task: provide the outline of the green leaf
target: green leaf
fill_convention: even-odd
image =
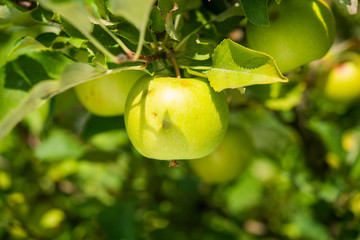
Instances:
[[[110,9],[114,14],[119,15],[124,17],[136,27],[140,30],[138,31],[144,31],[147,25],[148,19],[153,6],[154,2],[153,0],[124,0],[120,1],[114,0],[110,0],[109,2],[110,6]]]
[[[48,9],[51,9],[57,12],[76,28],[82,32],[85,32],[90,33],[92,30],[92,25],[90,21],[89,22],[88,14],[85,9],[81,2],[69,1],[59,1],[43,0],[39,0],[40,4]]]
[[[347,10],[350,15],[355,15],[357,13],[358,9],[358,0],[334,0],[335,2],[336,3],[342,7]]]
[[[198,40],[196,35],[194,34],[189,39],[186,46],[186,50],[184,54],[186,57],[196,60],[205,60],[210,58],[214,50],[214,45],[210,43],[201,42]]]
[[[34,38],[30,37],[25,37],[24,39],[18,40],[11,50],[11,51],[8,56],[7,61],[11,61],[15,59],[21,55],[24,55],[29,54],[33,52],[37,52],[45,50],[49,50],[46,47],[36,40]]]
[[[33,19],[40,22],[43,21],[51,21],[54,15],[54,12],[52,11],[47,10],[38,5],[37,8],[31,11],[30,14]]]
[[[245,15],[252,24],[263,26],[268,26],[270,25],[269,21],[267,5],[268,5],[268,0],[241,0]]]
[[[162,13],[162,14],[166,15],[168,13],[173,9],[174,5],[174,1],[172,0],[158,0],[158,6]]]
[[[16,99],[18,104],[12,104],[16,107],[10,109],[7,107],[0,109],[0,140],[6,136],[16,124],[20,122],[27,114],[41,106],[50,98],[81,83],[109,74],[113,74],[114,72],[126,69],[143,69],[140,67],[124,67],[113,70],[106,71],[103,69],[96,68],[87,64],[81,63],[74,63],[68,65],[65,67],[60,80],[43,81],[33,86],[29,92],[25,94],[18,92],[12,92],[8,94],[7,92],[11,90],[0,87],[0,93],[5,90],[6,94],[0,94],[0,101],[3,96],[5,100],[4,106],[10,100],[5,97],[9,95]],[[4,80],[0,78],[0,83]]]
[[[229,122],[235,126],[239,126],[247,130],[251,135],[255,146],[258,152],[262,152],[274,159],[284,159],[287,149],[290,147],[298,146],[297,138],[291,128],[280,121],[279,121],[274,113],[266,109],[259,107],[252,107],[250,108],[245,108],[240,111],[234,112],[230,116]]]
[[[131,199],[126,202],[120,202],[113,206],[106,208],[104,208],[102,212],[98,215],[99,222],[109,239],[124,239],[133,240],[137,239],[136,236],[136,229],[135,225],[134,216],[136,213],[136,204],[135,200]]]
[[[18,40],[24,37],[28,40],[30,38],[34,38],[40,34],[46,32],[51,32],[55,34],[59,34],[60,30],[56,25],[48,26],[44,27],[42,23],[37,22],[32,19],[29,13],[25,13],[18,10],[14,8],[6,6],[0,6],[0,47],[0,66],[4,64],[8,61],[13,60],[17,55],[13,55],[14,47],[20,46],[18,45],[26,40],[20,41]],[[31,48],[31,44],[27,45]]]
[[[4,66],[5,70],[1,75],[5,80],[5,88],[19,89],[27,91],[34,85],[44,80],[57,79],[59,78],[64,68],[67,64],[71,63],[71,60],[64,56],[62,53],[54,51],[42,51],[38,52],[31,52],[28,54],[22,55],[13,61],[9,62]]]
[[[322,223],[318,222],[316,218],[312,216],[309,212],[305,211],[301,211],[294,213],[292,216],[292,223],[298,228],[301,233],[304,239],[315,239],[322,240],[331,239],[329,233],[326,228]]]
[[[85,141],[89,140],[92,137],[103,132],[112,131],[121,129],[125,129],[124,117],[122,116],[108,117],[101,117],[93,115],[91,115],[86,123],[86,124],[83,130],[82,135]]]
[[[329,152],[336,154],[339,158],[345,159],[345,152],[342,147],[342,137],[340,129],[337,125],[331,122],[326,122],[321,120],[313,119],[309,121],[309,125],[310,129],[314,131],[321,137],[327,148]]]
[[[249,209],[257,205],[261,201],[262,197],[262,186],[260,182],[254,178],[248,175],[245,175],[238,180],[234,185],[227,189],[225,194],[226,198],[227,206],[230,212],[234,214],[237,214],[244,211]]]
[[[144,42],[145,33],[149,18],[154,2],[154,0],[120,0],[122,1],[114,0],[109,0],[110,9],[115,15],[119,15],[124,17],[138,29],[140,33],[138,49],[137,50],[135,60],[140,54],[141,49]]]
[[[158,33],[163,32],[165,29],[165,17],[166,15],[162,13],[160,9],[158,7],[154,7],[151,12],[150,18],[152,22],[151,25],[151,29],[152,27],[153,32]]]
[[[46,97],[52,92],[56,91],[59,86],[59,82],[56,80],[51,80],[49,81],[44,81],[34,86],[28,93],[18,90],[6,89],[2,87],[0,89],[0,102],[3,102],[5,104],[0,104],[0,141],[11,131],[13,127],[23,119],[27,114],[41,106],[46,102]],[[8,104],[12,107],[7,106]]]
[[[245,16],[243,9],[239,6],[235,6],[230,8],[229,8],[223,12],[213,18],[212,21],[222,22],[231,17],[236,16]]]
[[[4,6],[0,6],[0,24],[2,27],[9,26],[29,26],[37,23],[31,18],[30,14],[22,12],[12,7]]]
[[[206,75],[206,73],[201,72],[191,69],[187,67],[186,68],[187,72],[192,75],[204,78],[208,77]]]
[[[287,78],[283,76],[277,67],[273,58],[266,54],[249,49],[228,39],[223,40],[215,50],[213,57],[213,67],[206,74],[209,79],[211,85],[217,92],[227,88],[236,88],[260,84],[268,84],[278,82],[288,82]]]
[[[180,15],[177,13],[179,8],[177,4],[174,4],[173,8],[166,14],[165,21],[165,29],[169,36],[174,40],[179,41],[180,39],[179,35],[178,37],[177,29],[180,19],[181,15]]]
[[[57,12],[78,31],[84,36],[98,49],[105,55],[110,58],[113,62],[117,62],[117,58],[108,50],[91,34],[93,29],[93,25],[89,20],[90,15],[87,11],[87,9],[91,9],[89,5],[85,7],[81,2],[62,1],[40,0],[40,4],[44,7],[52,10]],[[92,17],[96,20],[97,16]]]
[[[287,92],[286,96],[279,98],[271,99],[267,99],[265,105],[269,108],[275,110],[289,111],[290,110],[294,107],[301,102],[302,96],[303,91],[307,88],[305,83],[300,83],[295,87],[288,92]]]
[[[50,32],[46,32],[46,33],[41,34],[38,36],[36,38],[37,41],[47,47],[50,47],[55,39],[59,36],[58,35],[54,33]]]
[[[63,130],[56,129],[49,133],[49,137],[43,140],[41,144],[36,147],[34,151],[37,158],[44,161],[59,160],[67,158],[77,158],[82,155],[83,150],[80,142],[76,141],[71,135]]]
[[[123,21],[110,27],[110,29],[114,31],[114,33],[126,39],[132,43],[133,44],[137,44],[139,39],[139,32],[134,26],[129,23],[125,21]]]

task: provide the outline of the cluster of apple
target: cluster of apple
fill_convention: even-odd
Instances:
[[[215,92],[206,79],[188,78],[179,78],[159,76],[151,77],[141,71],[125,70],[83,84],[76,87],[76,92],[83,105],[92,113],[103,116],[111,116],[124,114],[127,133],[134,147],[143,155],[149,158],[164,160],[189,159],[200,159],[190,162],[198,174],[206,182],[221,182],[230,180],[238,175],[246,161],[250,158],[253,149],[250,137],[241,129],[230,127],[227,132],[229,109],[225,96],[223,92]],[[335,31],[334,17],[328,5],[320,0],[284,0],[278,5],[273,0],[269,7],[270,26],[259,26],[248,23],[246,30],[248,46],[253,49],[266,53],[274,58],[279,69],[282,73],[286,73],[325,55],[334,41]],[[330,74],[329,81],[325,91],[330,95],[336,95],[340,83],[336,82],[337,75],[350,75],[354,78],[360,76],[359,68],[352,63],[343,63]],[[240,151],[239,144],[246,146],[246,153]],[[353,95],[359,95],[360,90],[354,89]],[[207,175],[212,175],[212,179],[206,179]],[[208,172],[214,170],[214,175]],[[214,177],[218,172],[219,178]],[[350,79],[347,84],[352,85]]]

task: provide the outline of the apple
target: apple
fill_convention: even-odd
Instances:
[[[226,183],[237,178],[251,158],[254,151],[254,146],[251,137],[244,129],[237,127],[229,127],[223,140],[214,152],[204,158],[193,160],[189,163],[191,167],[198,177],[204,182],[210,184]]]
[[[248,45],[252,49],[267,53],[274,58],[279,69],[283,74],[324,56],[327,52],[334,41],[335,31],[335,20],[330,8],[323,0],[283,0],[279,5],[272,1],[269,6],[269,10],[270,26],[260,26],[248,23],[246,29]]]
[[[135,83],[138,79],[145,75],[145,73],[141,71],[135,70],[124,70],[122,71],[114,72],[99,78],[86,82],[75,87],[75,91],[80,101],[85,108],[90,112],[96,115],[103,116],[113,116],[120,115],[124,113],[126,99],[131,88]]]
[[[216,148],[223,138],[228,125],[229,110],[225,96],[222,92],[215,92],[210,86],[207,80],[203,79],[186,78],[180,79],[169,77],[157,77],[153,78],[142,78],[132,88],[127,99],[125,109],[125,125],[130,140],[136,149],[145,157],[162,160],[193,159],[203,157],[209,154]]]
[[[334,67],[328,74],[326,83],[324,88],[324,92],[326,96],[330,99],[334,101],[341,102],[350,102],[355,99],[360,97],[360,61],[350,60],[339,64]]]

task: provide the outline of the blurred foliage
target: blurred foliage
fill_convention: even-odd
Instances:
[[[360,116],[359,99],[346,104],[333,102],[323,95],[323,87],[326,74],[339,54],[346,50],[360,52],[360,15],[350,15],[337,5],[333,5],[338,27],[338,40],[328,57],[288,74],[291,83],[279,85],[247,87],[244,96],[236,90],[226,90],[230,105],[230,124],[244,128],[251,136],[257,152],[240,176],[232,182],[215,185],[204,184],[190,169],[187,161],[180,161],[180,168],[168,168],[168,162],[143,158],[132,146],[126,134],[123,117],[102,118],[90,114],[80,105],[71,89],[56,96],[40,108],[30,114],[0,142],[0,239],[52,239],[56,240],[105,239],[113,240],[162,239],[181,240],[188,239],[217,240],[292,239],[325,240],[329,239],[360,240]],[[66,53],[73,59],[92,60],[85,51],[84,44],[92,45],[82,41],[83,36],[69,25],[57,33],[44,35],[34,24],[30,30],[39,43]],[[189,31],[185,28],[200,25],[203,15],[219,14],[218,9],[226,8],[230,1],[205,1],[200,8],[198,0],[194,7],[189,5],[184,32]],[[235,15],[227,22],[217,22],[202,31],[203,36],[216,39],[243,28],[244,22]],[[0,59],[5,58],[15,42],[24,36],[23,29],[17,32],[0,32]],[[25,16],[35,19],[58,19],[60,17],[38,6]],[[137,39],[138,31],[126,22],[122,22],[123,26],[130,29],[127,36],[120,36],[129,44]],[[211,29],[214,25],[221,29],[215,36]],[[149,17],[153,18],[160,11],[157,6]],[[101,53],[96,53],[92,58],[102,59]],[[102,1],[91,1],[93,8]],[[11,95],[17,100],[17,90]],[[246,42],[242,37],[237,42]]]

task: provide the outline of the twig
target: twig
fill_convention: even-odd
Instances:
[[[133,62],[135,61],[147,63],[147,64],[161,58],[166,58],[166,54],[165,52],[161,52],[148,56],[140,55],[138,59],[135,60],[134,57],[134,53],[126,55],[127,54],[119,54],[117,57],[117,64],[122,64],[126,62]]]

